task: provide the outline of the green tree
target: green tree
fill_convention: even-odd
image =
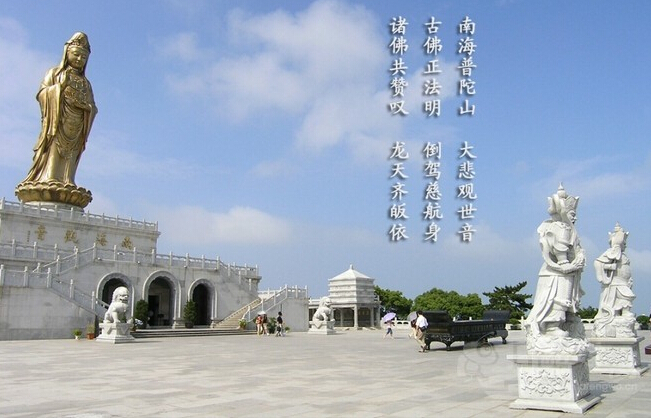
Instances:
[[[526,300],[532,298],[532,294],[524,294],[519,292],[527,285],[527,281],[523,281],[514,286],[495,287],[493,292],[484,292],[483,295],[489,298],[489,302],[486,306],[486,309],[499,310],[508,310],[511,312],[510,317],[512,319],[517,320],[526,315],[533,305]]]
[[[419,310],[445,310],[453,317],[460,314],[463,318],[473,317],[471,318],[481,318],[484,312],[484,308],[480,296],[475,293],[469,294],[465,296],[461,295],[455,291],[446,291],[436,288],[434,288],[429,291],[417,296],[414,301],[414,309]]]
[[[401,291],[395,291],[387,289],[383,289],[376,285],[375,288],[375,294],[379,297],[381,306],[384,312],[391,311],[396,313],[398,317],[403,318],[408,316],[411,311],[412,305],[412,300],[405,297]]]
[[[596,315],[598,313],[598,309],[591,306],[589,306],[585,308],[580,308],[577,313],[581,319],[593,319]]]

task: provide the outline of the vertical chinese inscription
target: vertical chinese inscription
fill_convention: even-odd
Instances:
[[[439,27],[442,23],[432,16],[429,21],[425,25],[427,37],[423,45],[423,50],[426,55],[431,58],[426,64],[423,74],[427,78],[423,85],[423,90],[422,92],[426,99],[423,103],[423,110],[428,117],[439,117],[441,113],[441,101],[440,97],[442,85],[437,78],[441,73],[438,55],[443,49],[443,45],[438,36]]]
[[[392,39],[388,46],[394,59],[390,67],[389,72],[392,78],[389,85],[392,91],[392,97],[388,107],[392,115],[398,115],[405,116],[409,114],[405,107],[404,92],[408,84],[405,77],[407,73],[408,67],[403,59],[403,56],[409,48],[406,38],[406,30],[408,23],[406,19],[401,16],[392,18],[389,26]]]
[[[473,62],[472,57],[476,50],[476,45],[473,38],[475,31],[475,24],[467,15],[458,26],[458,32],[461,37],[458,42],[458,46],[457,53],[462,56],[460,64],[458,68],[461,74],[458,83],[458,94],[464,98],[462,105],[458,108],[459,115],[464,115],[473,116],[475,112],[475,104],[471,104],[470,100],[475,94],[475,81],[471,78],[473,70],[476,66]]]
[[[408,239],[406,228],[407,227],[400,222],[408,220],[406,209],[406,205],[402,200],[408,192],[404,182],[408,177],[404,172],[404,164],[410,158],[404,142],[398,141],[392,147],[389,160],[393,161],[390,177],[394,182],[391,187],[390,195],[390,199],[392,203],[388,213],[393,223],[388,233],[390,242],[396,242]]]
[[[442,154],[442,146],[441,142],[432,143],[427,142],[422,151],[425,162],[423,168],[423,172],[424,176],[429,182],[426,188],[424,198],[426,205],[423,212],[423,220],[429,223],[428,224],[423,241],[434,243],[438,241],[438,234],[441,229],[437,222],[443,218],[440,202],[442,196],[439,185],[440,173],[440,162]]]
[[[463,182],[457,186],[457,196],[463,203],[457,212],[459,216],[460,220],[464,222],[461,228],[458,232],[462,242],[471,242],[475,231],[472,225],[468,222],[474,218],[474,213],[477,209],[472,205],[477,196],[474,190],[474,184],[472,181],[475,177],[474,165],[473,160],[477,158],[472,152],[473,146],[469,145],[465,140],[459,151],[459,158],[463,161],[459,164],[457,178]]]

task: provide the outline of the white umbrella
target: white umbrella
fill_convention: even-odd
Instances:
[[[411,321],[417,318],[417,314],[414,310],[414,312],[412,312],[408,315],[407,320],[410,321]]]
[[[396,317],[396,313],[393,312],[389,312],[383,316],[381,320],[382,323],[385,323],[392,320]]]

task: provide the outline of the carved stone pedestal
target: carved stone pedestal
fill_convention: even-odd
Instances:
[[[331,335],[336,333],[334,329],[334,325],[335,321],[333,320],[326,321],[309,321],[310,327],[307,334]]]
[[[100,323],[99,326],[101,329],[101,333],[96,339],[96,341],[103,342],[114,343],[112,344],[135,342],[135,338],[131,335],[130,330],[132,325],[129,323]]]
[[[506,357],[517,365],[519,398],[510,404],[510,408],[517,409],[531,409],[557,411],[582,414],[597,403],[601,401],[601,397],[589,394],[589,377],[588,354],[578,355],[510,355]]]
[[[629,375],[634,375],[639,376],[649,369],[648,365],[642,366],[640,359],[640,353],[639,344],[644,338],[639,336],[628,338],[613,338],[609,337],[597,338],[590,338],[589,342],[595,346],[596,350],[596,356],[595,367],[591,369],[591,373]]]

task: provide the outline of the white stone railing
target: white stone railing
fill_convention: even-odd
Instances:
[[[31,204],[27,204],[15,202],[8,202],[3,197],[0,201],[0,211],[15,213],[22,213],[37,217],[76,221],[95,225],[112,226],[158,232],[158,222],[153,222],[139,221],[128,218],[112,217],[93,214],[76,209],[60,209],[57,205],[51,206],[43,206],[39,203]]]
[[[258,292],[259,299],[252,302],[234,313],[235,315],[250,322],[260,311],[267,311],[271,310],[287,299],[308,299],[308,291],[307,287],[303,288],[296,286],[290,287],[286,285],[278,290],[267,290]]]
[[[47,289],[72,302],[81,308],[89,312],[102,317],[108,308],[107,304],[97,298],[93,291],[90,295],[85,293],[76,288],[73,279],[68,283],[62,281],[48,269],[47,272],[33,271],[29,271],[26,266],[23,271],[14,271],[6,270],[4,265],[0,265],[0,286],[7,286],[29,288],[36,288]]]
[[[0,243],[0,257],[5,258],[32,260],[54,260],[59,256],[67,256],[72,254],[72,251],[68,250],[59,249],[57,245],[52,246],[48,245],[40,245],[36,242],[32,245],[18,244],[14,239],[9,243]]]
[[[228,276],[235,275],[247,278],[257,277],[259,273],[257,266],[227,264],[218,259],[209,259],[204,256],[198,257],[182,256],[171,254],[158,254],[154,249],[151,253],[137,251],[137,249],[127,250],[118,250],[117,245],[110,249],[100,248],[96,244],[91,248],[83,250],[76,248],[71,251],[57,248],[59,246],[40,245],[36,242],[32,245],[19,244],[13,239],[10,243],[0,243],[0,258],[8,258],[25,260],[44,261],[50,261],[39,268],[43,269],[52,268],[55,273],[60,274],[73,268],[89,264],[94,260],[102,261],[128,262],[169,267],[183,267],[207,270],[220,270],[225,272]]]

